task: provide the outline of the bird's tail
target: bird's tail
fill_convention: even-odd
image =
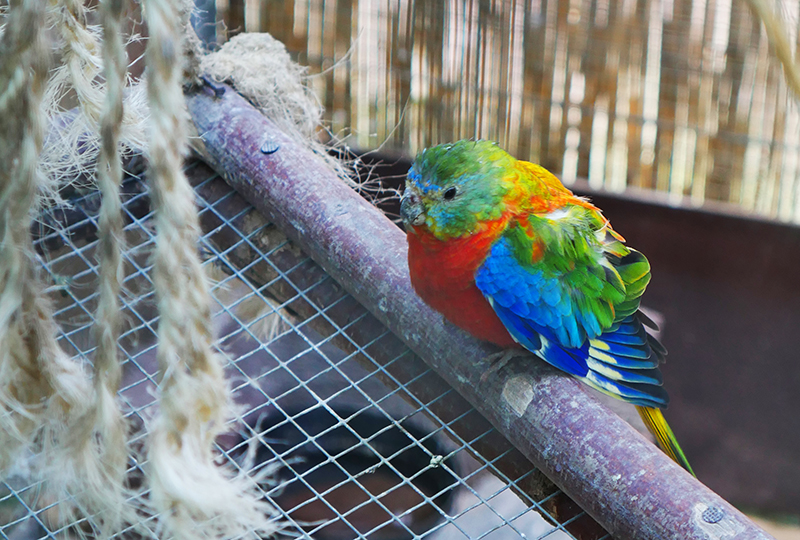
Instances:
[[[691,467],[687,459],[665,419],[660,409],[651,407],[636,406],[637,411],[650,432],[654,435],[660,448],[670,457],[694,476],[696,476]]]

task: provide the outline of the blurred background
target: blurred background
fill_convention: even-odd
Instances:
[[[203,1],[204,7],[215,9],[219,42],[240,31],[267,31],[284,43],[295,60],[309,68],[309,82],[323,104],[332,134],[352,147],[413,154],[429,145],[470,137],[493,139],[515,156],[537,162],[558,173],[567,184],[584,177],[592,188],[621,192],[632,186],[668,194],[670,202],[700,205],[709,201],[731,203],[751,214],[800,223],[800,189],[798,163],[800,112],[788,93],[780,65],[773,57],[765,34],[744,0],[473,0],[460,1],[324,0]],[[790,42],[796,43],[800,3],[793,0],[768,1],[785,23]]]

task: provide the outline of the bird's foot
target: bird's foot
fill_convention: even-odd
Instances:
[[[528,356],[532,353],[524,349],[513,348],[511,349],[507,349],[497,353],[492,354],[484,358],[484,361],[490,364],[488,369],[482,374],[480,379],[482,383],[492,374],[502,369],[511,359],[518,357]]]

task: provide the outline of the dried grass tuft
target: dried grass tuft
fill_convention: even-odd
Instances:
[[[217,51],[202,57],[199,63],[200,73],[215,82],[230,84],[257,107],[261,113],[297,142],[320,156],[348,183],[352,182],[347,164],[329,154],[326,146],[319,142],[318,131],[322,123],[323,108],[314,94],[304,83],[307,78],[307,69],[293,62],[284,44],[265,33],[242,33],[232,38]]]

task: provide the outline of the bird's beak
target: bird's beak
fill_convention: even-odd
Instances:
[[[412,225],[417,226],[422,224],[425,220],[422,203],[420,197],[416,194],[414,190],[407,187],[401,200],[400,213],[405,225]]]

